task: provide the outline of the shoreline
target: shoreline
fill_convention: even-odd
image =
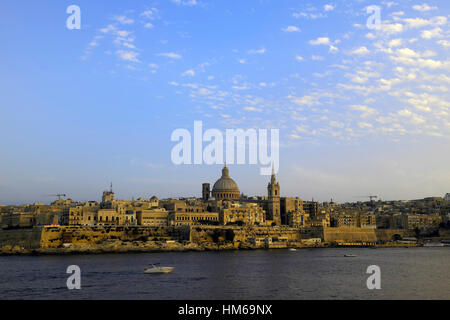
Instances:
[[[99,246],[76,246],[69,248],[48,248],[24,249],[0,250],[0,256],[60,256],[83,255],[121,254],[160,253],[181,252],[209,252],[232,251],[249,251],[262,250],[266,251],[277,250],[288,250],[294,248],[298,250],[309,249],[329,249],[327,248],[352,249],[358,248],[371,249],[398,248],[423,248],[423,246],[417,245],[398,244],[392,245],[362,246],[347,246],[331,245],[291,247],[274,248],[270,248],[251,246],[242,246],[237,247],[232,244],[216,245],[218,244],[200,244],[190,243],[185,245],[181,244],[174,246],[166,247],[162,246],[132,247],[123,247],[123,248]]]

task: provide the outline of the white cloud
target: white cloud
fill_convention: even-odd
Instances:
[[[335,6],[330,4],[326,4],[324,7],[324,10],[328,12],[329,11],[333,11],[335,8]]]
[[[437,42],[437,43],[446,48],[450,48],[450,41],[446,40],[440,40],[438,41]]]
[[[156,55],[161,56],[173,59],[181,59],[182,57],[181,55],[176,53],[170,52],[168,53],[160,53]]]
[[[248,54],[263,54],[267,51],[266,50],[265,48],[262,48],[258,50],[250,50],[249,49]]]
[[[390,35],[396,34],[398,33],[402,33],[404,30],[403,24],[399,23],[383,23],[382,25],[381,23],[380,31],[385,34]]]
[[[182,76],[188,76],[192,77],[195,76],[195,71],[192,69],[190,69],[188,70],[183,73],[182,72]]]
[[[373,125],[367,122],[359,122],[358,125],[361,129],[368,129],[373,127]]]
[[[324,14],[319,12],[320,13],[312,13],[300,12],[298,13],[293,13],[293,16],[296,18],[306,18],[313,19],[324,18],[328,16]]]
[[[115,15],[114,20],[117,21],[122,24],[133,24],[134,22],[134,20],[126,17],[127,16],[116,16]]]
[[[413,18],[397,19],[405,23],[407,28],[412,29],[417,28],[421,28],[427,26],[434,26],[434,27],[446,25],[447,23],[447,18],[444,16],[437,16],[430,19],[417,18]]]
[[[394,39],[390,41],[388,45],[390,48],[395,47],[401,46],[403,42],[402,39]]]
[[[353,110],[362,112],[361,116],[362,118],[366,118],[377,114],[378,112],[374,109],[364,105],[353,105],[349,107],[349,108]]]
[[[425,30],[421,32],[421,37],[424,39],[429,39],[442,37],[442,30],[440,27],[436,27],[436,28],[429,30]]]
[[[141,13],[141,17],[142,16],[148,19],[153,19],[151,20],[155,19],[158,12],[159,11],[155,8],[151,8],[151,9],[145,11]]]
[[[260,109],[253,107],[244,107],[244,110],[249,111],[258,112],[262,111]]]
[[[366,48],[368,47],[363,46],[361,47],[360,47],[351,51],[351,54],[360,55],[365,55],[370,53],[370,51]]]
[[[304,58],[298,55],[294,58],[298,61],[304,61]]]
[[[135,62],[140,62],[137,58],[138,54],[139,55],[137,52],[131,51],[130,51],[119,50],[116,52],[121,59],[126,61]]]
[[[336,53],[340,50],[338,48],[332,45],[330,45],[329,50],[330,53]]]
[[[192,6],[196,6],[198,4],[196,0],[170,0],[174,3],[179,4],[177,5]]]
[[[314,45],[330,45],[331,43],[329,38],[327,37],[320,37],[314,40],[310,40],[309,43],[309,44]]]
[[[111,33],[116,31],[116,27],[113,25],[111,24],[106,27],[101,29],[100,28],[100,32],[104,33],[108,34],[106,33]]]
[[[292,98],[292,101],[296,104],[300,106],[306,106],[311,107],[316,105],[320,105],[320,103],[317,98],[310,95],[308,96],[304,96],[300,98]]]
[[[417,11],[424,12],[428,11],[435,10],[438,8],[435,6],[432,7],[425,3],[421,5],[414,5],[412,8]]]
[[[315,55],[314,54],[311,58],[312,60],[317,61],[323,61],[324,59],[324,57]]]
[[[131,33],[131,32],[123,30],[120,30],[115,33],[120,37],[128,37]]]
[[[285,32],[299,32],[301,31],[298,27],[294,26],[289,26],[287,27],[283,29],[281,29]]]

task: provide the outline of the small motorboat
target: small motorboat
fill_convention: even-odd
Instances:
[[[344,257],[357,257],[357,255],[353,254],[345,254]]]
[[[445,245],[444,243],[436,242],[427,242],[423,244],[423,247],[444,247]]]
[[[289,251],[297,251],[297,249],[295,248],[290,248]]]
[[[144,273],[153,274],[167,274],[172,272],[175,268],[173,267],[165,267],[159,266],[159,262],[158,264],[151,264],[150,267],[145,267],[144,269]]]

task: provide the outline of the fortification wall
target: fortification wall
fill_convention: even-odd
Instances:
[[[175,239],[180,241],[189,240],[189,228],[163,227],[93,227],[49,226],[42,229],[41,248],[53,248],[61,246],[65,243],[78,244],[92,244],[99,243],[106,240],[120,240],[124,241],[143,240],[153,240],[157,241]]]
[[[296,228],[278,227],[245,227],[223,226],[191,226],[190,231],[190,241],[195,243],[208,242],[235,241],[246,242],[250,238],[286,238],[290,241],[300,241],[300,230]]]
[[[4,250],[18,250],[23,248],[26,249],[36,249],[40,247],[41,237],[42,231],[42,227],[33,227],[35,228],[23,229],[19,229],[3,230],[5,229],[0,230],[0,248]]]
[[[360,228],[344,227],[338,228],[324,227],[323,230],[323,238],[325,242],[346,241],[356,241],[373,242],[377,242],[377,237],[375,229],[367,228]]]
[[[385,241],[387,241],[394,240],[394,236],[397,235],[404,237],[414,236],[414,232],[411,232],[407,230],[397,229],[376,229],[375,232],[378,240]]]

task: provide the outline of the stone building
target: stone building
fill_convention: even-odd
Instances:
[[[169,225],[172,226],[201,225],[214,224],[219,225],[219,213],[215,212],[170,212],[168,216]]]
[[[232,225],[261,226],[265,225],[266,217],[266,213],[262,207],[256,204],[250,203],[242,203],[244,204],[226,202],[222,207],[219,212],[220,216],[220,223],[223,225]]]
[[[168,219],[169,212],[164,208],[155,208],[153,209],[149,209],[136,212],[137,224],[143,226],[148,226],[159,227],[166,226],[169,224]]]
[[[413,214],[404,214],[397,218],[401,218],[401,228],[409,230],[413,230],[417,228],[419,229],[432,228],[437,228],[442,221],[442,217],[438,215],[433,215]]]
[[[342,227],[365,228],[372,228],[376,229],[377,225],[376,218],[375,214],[351,213],[335,213],[331,215],[331,227]]]
[[[303,210],[303,200],[297,197],[295,198],[286,197],[282,197],[280,200],[281,222],[282,225],[287,225],[293,227],[297,227],[304,226],[306,222],[308,215],[305,214]]]
[[[314,201],[303,201],[303,211],[308,214],[309,214],[310,217],[315,217],[319,212],[319,203]]]

